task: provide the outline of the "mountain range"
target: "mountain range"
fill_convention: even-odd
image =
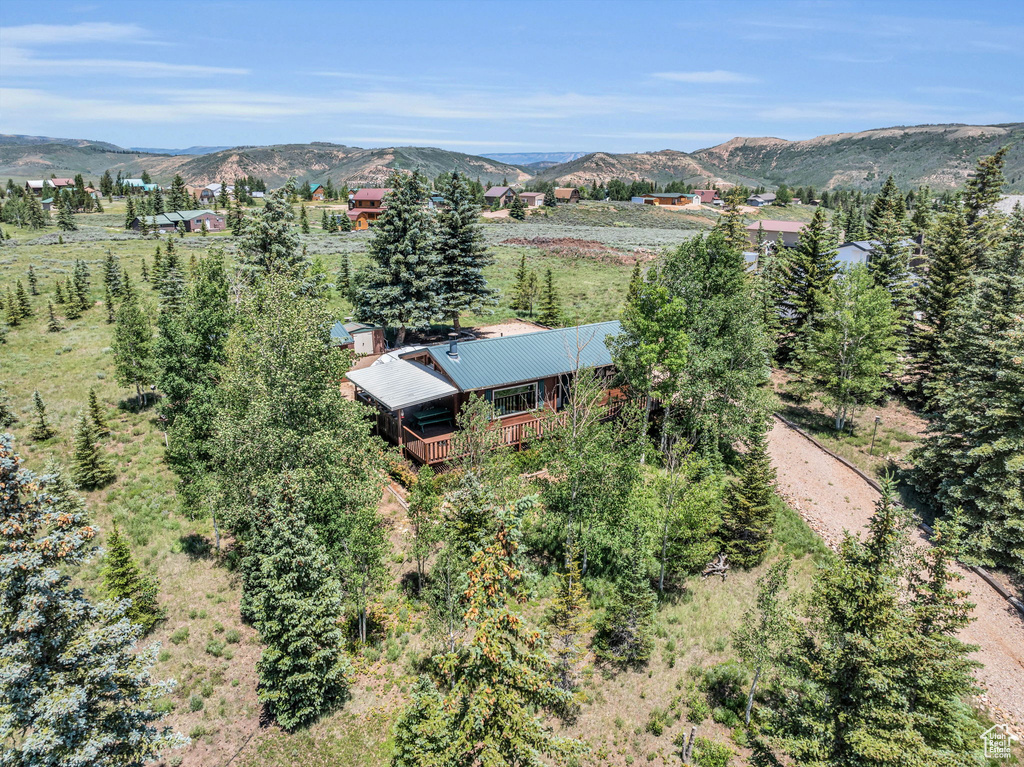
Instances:
[[[719,145],[689,153],[668,149],[654,152],[618,154],[603,152],[499,153],[483,157],[430,147],[361,148],[323,142],[250,147],[192,147],[186,150],[141,151],[99,141],[0,134],[0,177],[23,179],[82,173],[95,180],[105,169],[131,178],[146,170],[158,182],[167,183],[178,173],[192,186],[253,174],[276,186],[291,177],[316,183],[332,179],[336,185],[381,186],[394,171],[418,169],[430,177],[455,170],[486,183],[524,183],[534,179],[566,185],[605,183],[612,179],[665,181],[682,180],[695,185],[728,184],[774,187],[784,182],[792,186],[876,190],[890,173],[903,188],[926,184],[937,190],[961,187],[979,158],[1009,145],[1005,166],[1008,191],[1024,192],[1024,122],[994,125],[938,125],[904,126],[822,136],[797,142],[774,137],[736,138]]]

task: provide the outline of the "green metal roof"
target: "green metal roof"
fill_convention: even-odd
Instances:
[[[432,359],[462,391],[485,389],[569,373],[581,368],[610,366],[613,362],[605,340],[622,332],[618,320],[594,324],[540,331],[518,335],[461,342],[457,346],[458,358],[449,357],[448,346],[429,347],[428,351]]]
[[[206,214],[214,215],[213,211],[206,209],[201,210],[178,211],[160,214],[153,216],[145,216],[147,223],[151,224],[160,224],[175,223],[195,218],[201,215]]]

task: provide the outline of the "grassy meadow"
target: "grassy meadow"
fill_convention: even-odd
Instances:
[[[52,462],[67,464],[72,453],[74,421],[95,388],[112,431],[101,443],[118,474],[114,484],[84,496],[101,531],[100,546],[114,523],[124,530],[140,563],[160,582],[160,603],[167,616],[144,641],[161,643],[154,677],[178,680],[176,691],[159,703],[171,725],[192,738],[192,745],[165,756],[166,765],[288,765],[386,765],[390,758],[392,725],[416,677],[417,662],[430,648],[423,605],[399,587],[402,577],[415,569],[406,514],[389,492],[381,501],[382,512],[393,522],[391,566],[395,587],[380,597],[375,612],[384,628],[353,659],[357,673],[347,705],[308,730],[290,734],[261,721],[254,666],[261,650],[256,632],[239,618],[240,583],[227,558],[214,551],[211,521],[179,503],[175,478],[163,462],[164,436],[154,408],[136,411],[132,406],[133,391],[116,385],[111,348],[112,332],[102,302],[102,263],[108,251],[117,255],[155,319],[157,298],[141,279],[143,258],[151,269],[156,240],[123,232],[123,210],[114,202],[103,215],[78,216],[80,231],[62,235],[51,228],[42,233],[4,226],[13,239],[0,248],[0,291],[26,279],[29,264],[36,270],[40,295],[32,298],[34,317],[11,329],[0,349],[0,386],[6,389],[20,420],[11,428],[17,449],[30,469],[42,470]],[[597,665],[588,673],[584,687],[586,701],[576,722],[556,727],[587,739],[594,749],[579,765],[678,764],[672,739],[696,722],[698,734],[731,744],[737,754],[744,754],[742,729],[736,727],[736,700],[714,707],[697,688],[702,670],[734,658],[729,636],[755,601],[756,581],[769,563],[754,571],[732,573],[727,580],[694,578],[663,604],[658,617],[656,649],[649,667],[639,671],[619,671]],[[552,269],[569,321],[589,322],[617,317],[635,259],[653,257],[655,249],[637,250],[612,237],[601,247],[493,244],[488,279],[502,296],[492,311],[469,318],[465,324],[487,323],[514,316],[506,298],[521,258],[536,272]],[[829,555],[826,548],[794,512],[779,503],[775,560],[783,551],[795,557],[793,588],[806,588],[816,565]],[[58,333],[47,333],[47,304],[56,281],[70,274],[77,258],[90,267],[93,306]],[[365,263],[366,233],[325,235],[318,230],[319,210],[310,205],[313,233],[302,237],[303,245],[333,273],[342,254],[350,254],[356,267]],[[231,234],[174,238],[183,263],[215,246],[234,253]],[[32,392],[39,390],[57,435],[41,444],[29,439]],[[534,617],[544,611],[555,589],[553,576],[541,579],[526,612]],[[83,586],[98,599],[98,556],[79,573]],[[504,239],[544,237],[537,233],[516,234],[517,224],[491,224]],[[353,311],[345,299],[334,295],[331,305],[340,319]],[[596,583],[592,602],[599,611],[604,603],[603,585]]]

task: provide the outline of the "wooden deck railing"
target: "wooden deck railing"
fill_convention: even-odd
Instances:
[[[569,412],[564,411],[552,417],[549,413],[538,417],[533,415],[513,417],[500,426],[502,434],[502,444],[520,448],[529,441],[543,436],[544,431],[565,422]],[[403,425],[402,432],[404,448],[411,457],[421,464],[431,465],[442,463],[457,456],[450,455],[453,432],[447,432],[426,438]],[[610,419],[618,415],[625,401],[621,399],[611,399],[602,406],[605,410],[601,418]]]

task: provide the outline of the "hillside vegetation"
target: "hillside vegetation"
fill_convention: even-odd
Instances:
[[[160,155],[122,149],[109,143],[71,139],[0,135],[0,176],[17,180],[80,173],[94,177],[106,170],[132,178],[146,169],[157,183],[169,183],[176,173],[192,186],[253,175],[276,187],[292,177],[318,184],[330,178],[338,186],[383,186],[394,170],[419,170],[430,178],[454,170],[487,184],[524,183],[532,179],[566,185],[606,184],[611,180],[668,182],[678,180],[697,186],[730,183],[771,187],[781,184],[877,191],[890,173],[901,188],[908,189],[924,184],[938,190],[962,187],[977,159],[1009,145],[1005,160],[1006,192],[1024,192],[1024,123],[985,126],[941,125],[888,128],[823,136],[798,142],[775,138],[735,138],[720,145],[690,153],[669,149],[646,153],[546,153],[545,160],[531,165],[519,164],[543,155],[520,154],[494,155],[506,161],[428,147],[395,147],[368,149],[321,142],[233,148],[200,155]],[[570,157],[566,162],[552,163],[557,156]]]

